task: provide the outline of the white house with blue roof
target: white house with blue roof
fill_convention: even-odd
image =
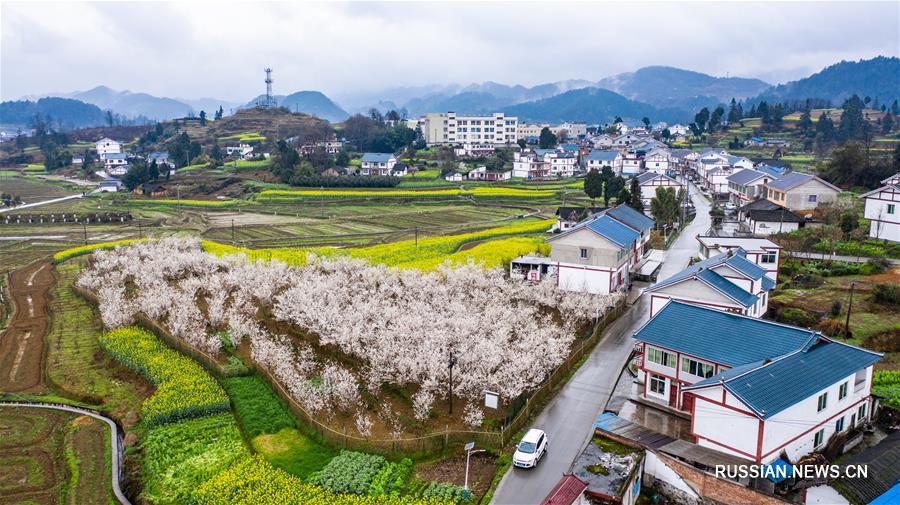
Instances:
[[[734,173],[726,178],[728,191],[730,200],[738,206],[742,206],[751,202],[765,197],[765,184],[776,179],[772,175],[753,169],[742,169]]]
[[[872,414],[871,386],[873,366],[883,355],[834,340],[812,330],[716,310],[673,300],[634,334],[639,352],[639,376],[644,382],[643,396],[691,413],[691,433],[696,444],[765,464],[772,463],[784,454],[792,462],[825,446],[833,436],[866,422]]]
[[[565,231],[548,239],[551,246],[550,258],[557,271],[557,284],[562,290],[607,294],[624,289],[629,285],[629,270],[643,254],[643,250],[654,221],[626,206],[620,206],[591,216]]]
[[[616,175],[621,175],[622,169],[622,156],[620,152],[616,150],[604,150],[594,149],[586,156],[586,167],[588,171],[593,170],[600,172],[604,166],[609,166]]]
[[[768,310],[769,293],[775,286],[775,281],[767,275],[767,270],[747,259],[745,250],[737,248],[694,264],[680,272],[647,288],[645,292],[649,297],[649,309],[651,319],[670,302],[675,300],[754,317],[762,317]]]
[[[392,174],[394,167],[397,163],[396,157],[391,153],[364,153],[361,159],[360,174],[363,175],[387,176]]]

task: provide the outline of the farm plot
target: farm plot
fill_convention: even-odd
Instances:
[[[110,503],[110,494],[107,467],[107,434],[105,425],[86,416],[42,409],[0,407],[0,461],[4,470],[0,473],[0,503],[19,503],[58,504]]]
[[[68,190],[58,185],[37,179],[12,177],[3,179],[3,192],[15,195],[20,197],[24,203],[31,203],[70,195],[76,192]]]
[[[11,273],[9,291],[14,311],[6,329],[0,337],[0,392],[43,392],[45,388],[42,374],[44,361],[43,353],[44,341],[48,328],[48,293],[55,282],[49,262],[37,262]]]

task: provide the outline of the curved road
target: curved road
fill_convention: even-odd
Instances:
[[[125,505],[131,505],[131,503],[121,490],[120,484],[121,470],[122,466],[121,459],[123,457],[124,451],[118,426],[112,420],[101,415],[93,411],[62,404],[37,403],[23,402],[0,402],[0,407],[13,407],[42,408],[58,410],[70,412],[88,416],[106,423],[110,427],[111,447],[111,480],[113,491],[120,504]]]
[[[502,478],[491,503],[502,505],[531,505],[540,503],[564,474],[568,472],[575,459],[589,441],[593,433],[591,427],[598,414],[606,408],[621,373],[630,358],[633,347],[632,334],[647,320],[649,313],[648,301],[642,295],[623,315],[604,330],[600,342],[591,353],[586,361],[560,390],[532,425],[547,432],[550,444],[548,452],[536,468],[527,470],[512,467]],[[710,228],[710,203],[692,185],[690,195],[698,214],[665,253],[665,260],[658,277],[661,281],[686,267],[691,257],[699,254],[699,246],[695,237]]]

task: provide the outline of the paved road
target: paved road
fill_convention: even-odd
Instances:
[[[122,464],[121,459],[124,454],[121,437],[118,426],[111,420],[93,411],[67,405],[59,404],[36,403],[24,402],[0,402],[0,407],[15,407],[42,408],[66,411],[88,416],[106,423],[110,427],[111,446],[111,482],[114,493],[120,504],[125,505],[131,505],[131,503],[121,490],[120,484],[120,480],[122,473],[120,469]]]
[[[0,213],[8,212],[10,211],[17,210],[45,205],[55,203],[71,200],[71,199],[82,198],[83,194],[76,194],[67,196],[43,201],[30,203],[8,208],[0,209]]]
[[[568,472],[574,460],[588,442],[592,433],[591,427],[598,414],[606,408],[622,370],[628,361],[633,347],[631,336],[647,319],[649,312],[647,297],[641,296],[624,314],[604,331],[601,341],[572,378],[557,394],[534,422],[534,426],[548,433],[550,444],[548,452],[537,468],[526,470],[512,468],[504,475],[491,502],[500,505],[523,505],[538,504],[549,492],[564,473]],[[682,233],[668,251],[659,276],[661,280],[683,269],[691,257],[698,254],[698,243],[695,236],[708,230],[710,223],[709,213],[710,203],[692,187],[691,196],[697,210],[697,217]]]

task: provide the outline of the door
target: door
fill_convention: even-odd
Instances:
[[[670,388],[669,400],[668,402],[669,406],[674,408],[677,406],[678,394],[678,383],[672,380]]]
[[[686,393],[682,399],[682,405],[681,409],[686,412],[692,412],[694,403],[695,400],[694,395],[690,393]]]

